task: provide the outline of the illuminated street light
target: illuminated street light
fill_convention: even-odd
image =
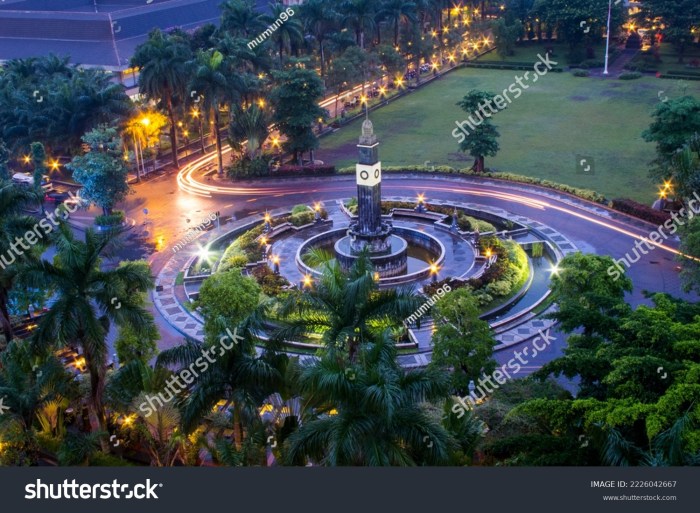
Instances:
[[[310,288],[312,285],[313,281],[310,275],[309,276],[308,274],[304,276],[303,281],[303,287],[308,288]]]
[[[431,263],[429,269],[432,280],[433,283],[437,282],[437,278],[439,271],[439,266],[435,263]]]
[[[280,258],[277,254],[272,256],[273,268],[273,272],[276,274],[280,274]]]
[[[550,273],[551,276],[558,275],[560,271],[560,270],[559,266],[555,264],[554,266],[553,266],[549,269]]]

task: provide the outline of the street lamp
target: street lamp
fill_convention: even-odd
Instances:
[[[273,268],[273,272],[276,274],[280,274],[280,258],[277,254],[272,256]]]
[[[313,281],[310,275],[306,274],[303,279],[302,283],[304,288],[311,288]]]
[[[607,22],[606,39],[605,63],[603,74],[608,75],[609,50],[610,32],[611,16],[612,0],[609,0],[609,5]]]
[[[432,276],[432,282],[435,283],[437,282],[437,278],[439,271],[439,266],[435,263],[431,263],[430,267],[429,267],[431,278]]]
[[[417,203],[415,208],[416,212],[421,213],[425,213],[426,209],[424,204],[425,200],[424,194],[420,193],[417,197]]]

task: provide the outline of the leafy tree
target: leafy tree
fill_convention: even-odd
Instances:
[[[406,68],[406,63],[404,57],[393,47],[389,45],[380,45],[375,50],[377,54],[379,62],[386,70],[387,75],[390,77],[394,77],[401,76]]]
[[[294,66],[291,70],[274,73],[274,77],[278,85],[271,93],[275,109],[273,119],[279,129],[287,138],[283,145],[285,150],[293,153],[294,161],[301,165],[302,154],[307,151],[313,152],[318,146],[318,140],[312,128],[319,118],[324,118],[327,114],[326,110],[319,107],[318,103],[323,95],[323,85],[321,80],[313,70],[309,70]]]
[[[446,464],[457,443],[436,417],[431,414],[427,403],[443,400],[448,389],[448,376],[443,372],[433,369],[406,371],[396,362],[396,349],[390,337],[381,337],[372,343],[363,343],[360,347],[356,365],[330,354],[304,368],[299,378],[301,387],[316,413],[288,438],[287,464],[303,464],[306,459],[328,466],[355,465],[388,466],[406,466]]]
[[[188,42],[177,36],[170,36],[155,28],[149,35],[148,40],[137,47],[131,60],[131,66],[139,68],[139,90],[150,100],[156,102],[164,107],[170,121],[170,136],[172,161],[175,166],[179,167],[177,151],[178,140],[177,131],[177,112],[176,105],[178,101],[182,101],[189,93],[187,89],[189,78],[186,72],[186,64],[190,59],[191,52]],[[194,94],[202,94],[200,91]]]
[[[587,255],[579,252],[567,256],[559,263],[551,278],[552,297],[558,303],[558,310],[551,316],[561,323],[562,330],[570,332],[582,327],[586,336],[597,334],[606,335],[617,323],[615,317],[626,312],[625,293],[632,291],[632,281],[624,275],[617,280],[607,271],[615,265],[613,259],[607,256]]]
[[[494,36],[494,41],[498,54],[503,59],[514,54],[514,47],[523,30],[522,23],[518,21],[512,24],[508,24],[504,18],[500,18],[492,23],[492,28]]]
[[[105,215],[111,214],[115,205],[125,199],[130,190],[127,182],[128,170],[123,159],[122,150],[123,146],[115,128],[100,127],[85,134],[82,139],[89,149],[86,154],[74,157],[68,167],[73,173],[74,179],[83,186],[81,190],[81,197],[99,206]]]
[[[658,169],[653,173],[657,176],[665,177],[667,173],[667,165],[675,152],[686,144],[691,136],[696,133],[700,133],[700,100],[688,95],[680,98],[671,99],[666,102],[658,103],[652,115],[654,119],[649,128],[642,133],[643,140],[656,143]]]
[[[694,216],[692,219],[685,221],[685,225],[679,228],[681,242],[680,251],[688,257],[680,256],[677,258],[681,265],[681,279],[683,283],[684,290],[689,291],[691,290],[700,291],[700,265],[696,259],[700,258],[700,217]]]
[[[35,287],[43,286],[55,290],[54,301],[48,311],[39,321],[37,330],[33,334],[33,343],[39,348],[59,347],[71,343],[77,344],[82,350],[90,377],[91,390],[88,405],[93,431],[106,432],[106,421],[103,402],[103,396],[108,348],[106,338],[111,323],[121,326],[128,324],[138,331],[149,326],[149,319],[140,295],[154,286],[154,281],[149,268],[135,262],[125,262],[115,270],[101,270],[101,258],[113,242],[114,235],[97,235],[90,229],[86,230],[84,242],[76,239],[68,226],[62,223],[55,234],[56,255],[54,264],[43,260],[27,265],[23,272],[23,280],[29,285]],[[103,450],[107,450],[108,446],[103,438]]]
[[[467,134],[459,134],[465,137],[460,143],[460,150],[468,153],[475,159],[473,169],[478,172],[483,172],[485,168],[485,157],[496,155],[500,148],[497,140],[500,135],[496,126],[492,124],[491,119],[492,114],[486,111],[487,105],[493,105],[494,95],[485,91],[471,90],[458,104],[469,116],[470,126]],[[481,122],[474,121],[477,112],[482,112],[478,116]]]
[[[146,173],[146,169],[145,160],[143,156],[144,149],[159,143],[162,129],[167,125],[167,118],[158,111],[151,109],[138,110],[133,117],[128,120],[124,128],[123,133],[133,144],[134,156],[137,172],[137,181],[140,181],[141,174],[140,167],[144,173]]]
[[[700,19],[700,5],[696,2],[684,0],[645,0],[641,7],[643,15],[648,19],[658,23],[657,18],[661,18],[664,27],[661,31],[665,38],[672,43],[678,55],[678,63],[683,63],[683,58],[687,48],[692,44],[695,38],[694,30],[696,30]]]
[[[252,314],[260,302],[261,288],[252,277],[244,276],[236,269],[229,272],[216,273],[205,280],[202,284],[196,306],[200,308],[205,320],[204,332],[209,337],[215,337],[227,328],[231,331]]]
[[[283,65],[283,57],[285,51],[290,52],[301,45],[303,41],[303,26],[301,20],[295,16],[289,16],[289,10],[294,11],[293,7],[288,6],[281,3],[276,3],[270,5],[270,15],[263,17],[269,24],[273,24],[278,20],[283,20],[287,18],[272,34],[271,39],[272,43],[278,47],[280,67]]]
[[[481,375],[490,374],[496,368],[496,363],[492,356],[495,343],[487,322],[479,319],[480,311],[479,306],[470,289],[465,287],[452,291],[438,301],[433,310],[433,316],[436,320],[437,328],[432,338],[433,352],[431,366],[452,369],[452,389],[465,395],[470,380],[478,380]]]

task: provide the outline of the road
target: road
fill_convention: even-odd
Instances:
[[[136,193],[125,202],[126,215],[138,221],[134,231],[152,242],[162,236],[163,248],[149,257],[156,275],[172,254],[171,249],[184,235],[188,229],[213,212],[220,211],[223,216],[232,216],[236,219],[299,203],[310,204],[354,196],[357,191],[353,176],[343,176],[229,183],[230,187],[214,178],[204,176],[197,164],[191,168],[186,167],[178,174],[165,175],[134,186]],[[542,189],[468,177],[424,175],[385,175],[382,184],[383,196],[414,196],[423,192],[429,204],[431,198],[470,202],[499,207],[547,224],[567,237],[583,252],[609,255],[620,258],[633,249],[635,241],[648,235],[652,228],[596,215],[586,209],[555,198]],[[635,288],[629,299],[632,304],[648,303],[643,294],[644,290],[664,292],[694,300],[698,298],[682,292],[675,259],[678,243],[670,241],[644,256],[628,271]],[[565,345],[565,336],[553,330],[554,343],[529,363],[524,373],[528,373],[559,354]],[[156,313],[163,339],[159,345],[163,348],[179,344],[183,337],[172,328]],[[505,363],[512,357],[512,350],[500,352],[497,358]],[[148,205],[148,214],[144,215],[143,208]],[[141,224],[145,219],[150,222],[145,226]],[[512,349],[521,349],[526,343]]]

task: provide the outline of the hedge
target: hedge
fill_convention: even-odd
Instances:
[[[522,71],[533,70],[534,63],[524,63],[510,62],[506,63],[482,62],[484,63],[476,62],[463,63],[465,67],[476,68]],[[558,72],[563,72],[563,68],[559,67],[553,67],[550,71],[560,73]]]
[[[271,171],[270,176],[301,176],[330,175],[335,173],[336,169],[334,165],[306,165],[302,166],[294,165],[281,165],[277,170]]]
[[[611,203],[611,208],[624,213],[631,215],[658,225],[662,224],[672,217],[668,213],[656,210],[644,204],[639,203],[629,199],[619,198],[621,199],[614,199]]]

